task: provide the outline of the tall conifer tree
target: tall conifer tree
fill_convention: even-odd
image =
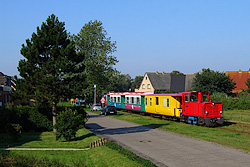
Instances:
[[[77,57],[74,44],[68,37],[67,31],[65,29],[65,22],[59,22],[58,18],[53,14],[47,18],[46,22],[43,22],[40,28],[37,26],[37,32],[32,34],[31,39],[26,39],[26,45],[22,44],[21,53],[25,58],[19,61],[18,69],[22,78],[22,79],[18,81],[18,91],[22,94],[29,98],[35,98],[36,102],[47,102],[52,106],[53,122],[53,126],[56,122],[56,105],[59,101],[60,98],[66,97],[70,95],[71,88],[70,84],[74,75],[73,74],[85,67],[78,64],[78,62],[83,60],[82,56]],[[54,128],[54,132],[56,131]]]

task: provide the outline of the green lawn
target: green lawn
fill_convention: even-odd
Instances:
[[[106,146],[101,146],[103,147],[93,148],[88,150],[80,151],[9,151],[13,154],[21,155],[27,157],[34,157],[39,160],[47,159],[51,161],[55,161],[71,166],[83,166],[83,164],[87,166],[101,166],[105,167],[112,166],[143,166],[138,163],[131,160],[122,154],[119,153],[115,150],[110,149]],[[23,133],[21,137],[18,142],[12,142],[9,137],[6,133],[0,133],[0,147],[10,147],[33,148],[84,148],[89,147],[90,142],[96,141],[100,137],[94,135],[85,129],[80,129],[77,133],[76,138],[69,142],[62,141],[56,141],[55,133],[51,132],[45,132],[41,133],[35,132]],[[2,160],[0,155],[0,167]]]
[[[150,116],[142,116],[138,114],[133,114],[125,112],[121,112],[119,111],[117,115],[110,115],[108,116],[144,125],[164,130],[173,132],[192,137],[209,141],[240,149],[250,152],[250,123],[250,118],[250,111],[225,111],[224,116],[227,121],[224,126],[212,128],[192,125],[181,122],[177,122],[165,120],[164,119],[154,118]],[[242,123],[230,122],[230,120],[239,122],[243,121],[247,123]],[[98,110],[94,113],[100,113]]]

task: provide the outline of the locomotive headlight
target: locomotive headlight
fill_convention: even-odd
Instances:
[[[208,111],[204,112],[207,114],[205,115],[208,115]]]
[[[222,114],[222,111],[220,111],[220,114]]]

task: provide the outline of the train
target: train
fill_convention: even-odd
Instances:
[[[108,105],[114,105],[118,110],[137,112],[141,113],[143,115],[152,115],[169,118],[174,120],[183,121],[190,124],[204,126],[209,126],[207,127],[222,125],[224,121],[222,110],[222,103],[216,102],[212,102],[209,98],[209,92],[186,92],[170,94],[158,94],[139,92],[110,92],[105,97]]]

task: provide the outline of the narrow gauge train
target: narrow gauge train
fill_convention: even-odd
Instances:
[[[124,92],[122,93],[110,93],[106,95],[107,104],[116,106],[117,109],[134,111],[139,112],[143,114],[150,114],[168,117],[183,121],[187,123],[198,125],[213,126],[223,124],[224,120],[222,116],[222,103],[216,103],[209,101],[209,94],[206,92],[185,92],[177,94],[159,94],[131,92]]]

